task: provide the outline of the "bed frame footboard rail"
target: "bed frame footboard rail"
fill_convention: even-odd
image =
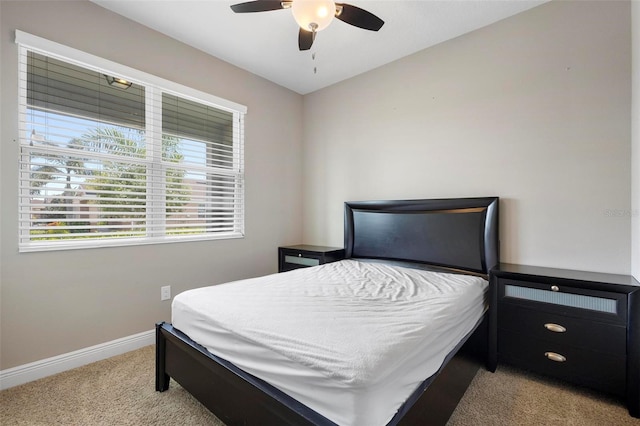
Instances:
[[[166,339],[160,330],[165,323],[161,322],[156,324],[156,356],[155,360],[156,372],[156,376],[155,387],[156,391],[163,392],[169,389],[170,376],[166,372],[165,360],[166,358]]]
[[[334,423],[263,381],[241,370],[231,363],[213,355],[168,323],[163,322],[156,324],[156,391],[167,391],[171,377],[227,425],[311,425],[336,426]]]

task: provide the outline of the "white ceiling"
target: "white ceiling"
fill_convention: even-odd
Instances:
[[[257,13],[239,14],[231,12],[230,5],[244,1],[206,0],[91,0],[101,6],[301,94],[307,94],[439,43],[456,37],[541,4],[549,0],[429,0],[413,1],[391,0],[346,0],[347,3],[370,11],[385,21],[385,25],[377,32],[360,29],[337,20],[318,34],[311,50],[303,53],[298,50],[298,28],[289,9]]]

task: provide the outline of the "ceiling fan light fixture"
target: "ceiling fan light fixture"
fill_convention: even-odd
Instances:
[[[334,1],[330,0],[293,0],[291,7],[292,13],[297,23],[303,30],[315,32],[320,31],[328,26],[333,19],[336,13],[336,5]]]

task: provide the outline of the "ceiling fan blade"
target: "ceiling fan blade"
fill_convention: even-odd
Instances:
[[[377,31],[384,25],[384,21],[375,15],[365,10],[352,5],[346,4],[336,3],[336,5],[342,7],[341,13],[336,15],[336,17],[344,22],[357,27],[373,31]]]
[[[236,13],[244,13],[261,12],[274,10],[283,9],[282,2],[273,0],[258,0],[256,1],[252,1],[241,3],[235,4],[230,6],[232,10]]]
[[[312,47],[313,41],[314,43],[316,33],[304,30],[305,29],[299,28],[299,34],[298,38],[299,50],[302,51],[308,50]]]

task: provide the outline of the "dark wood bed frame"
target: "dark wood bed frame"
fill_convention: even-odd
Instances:
[[[345,258],[409,264],[413,267],[474,274],[486,277],[499,260],[498,215],[498,197],[451,199],[345,202]],[[161,392],[168,389],[171,377],[175,380],[227,425],[334,425],[331,421],[265,382],[243,371],[231,363],[213,354],[168,323],[163,322],[156,324],[156,390]],[[445,425],[482,363],[491,371],[495,371],[497,361],[491,358],[487,349],[489,341],[495,338],[489,326],[490,316],[486,314],[473,332],[454,349],[438,372],[424,381],[422,385],[400,409],[388,425]]]

